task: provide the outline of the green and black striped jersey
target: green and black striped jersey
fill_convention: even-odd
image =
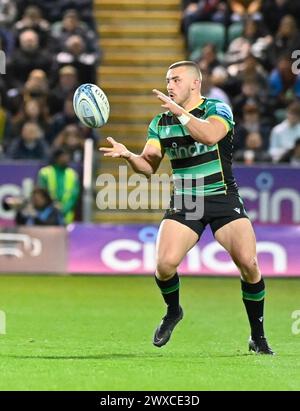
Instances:
[[[189,112],[200,119],[216,118],[221,121],[225,125],[228,132],[226,136],[215,145],[209,146],[196,141],[189,135],[188,129],[181,124],[176,116],[169,112],[161,113],[154,118],[149,125],[147,142],[161,148],[163,154],[166,153],[170,160],[173,172],[174,189],[175,194],[194,195],[206,196],[220,194],[224,194],[237,191],[237,186],[232,171],[232,148],[233,132],[234,124],[232,112],[229,106],[222,101],[214,99],[202,98],[201,103]]]

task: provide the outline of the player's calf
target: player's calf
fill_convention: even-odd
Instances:
[[[165,345],[169,340],[174,329],[177,324],[183,317],[183,311],[179,303],[179,289],[180,285],[178,273],[175,273],[172,277],[165,281],[159,279],[155,276],[156,283],[160,289],[162,295],[167,306],[167,312],[159,326],[157,328],[154,335],[153,344],[159,347]]]

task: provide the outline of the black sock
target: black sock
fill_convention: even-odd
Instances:
[[[243,300],[248,316],[249,321],[251,329],[251,336],[254,340],[264,336],[263,317],[264,311],[264,307],[265,287],[264,280],[261,278],[260,282],[253,284],[247,283],[241,280],[241,284]]]
[[[179,277],[177,273],[175,273],[175,275],[170,279],[166,281],[159,280],[155,275],[155,278],[156,282],[161,291],[164,300],[168,307],[167,315],[177,315],[179,311],[179,285],[180,287]]]

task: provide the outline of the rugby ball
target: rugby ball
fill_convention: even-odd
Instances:
[[[91,128],[95,128],[102,127],[108,121],[110,109],[109,103],[107,97],[103,91],[96,85],[87,83],[79,86],[76,90],[74,94],[73,100],[73,104],[74,110],[76,115],[82,123],[86,126]]]

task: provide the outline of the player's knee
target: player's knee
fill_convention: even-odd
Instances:
[[[238,260],[238,264],[240,268],[244,271],[249,272],[257,271],[258,267],[258,265],[256,257],[250,257],[247,255],[245,256],[241,256]]]
[[[259,270],[257,259],[256,257],[252,257],[248,255],[243,255],[245,256],[240,256],[238,260],[237,259],[237,264],[241,271],[244,279],[248,282],[251,282],[256,281],[258,276],[260,275]]]
[[[158,258],[157,263],[157,273],[161,278],[166,279],[174,274],[177,270],[177,263],[174,259],[169,256],[165,256],[165,257]]]

